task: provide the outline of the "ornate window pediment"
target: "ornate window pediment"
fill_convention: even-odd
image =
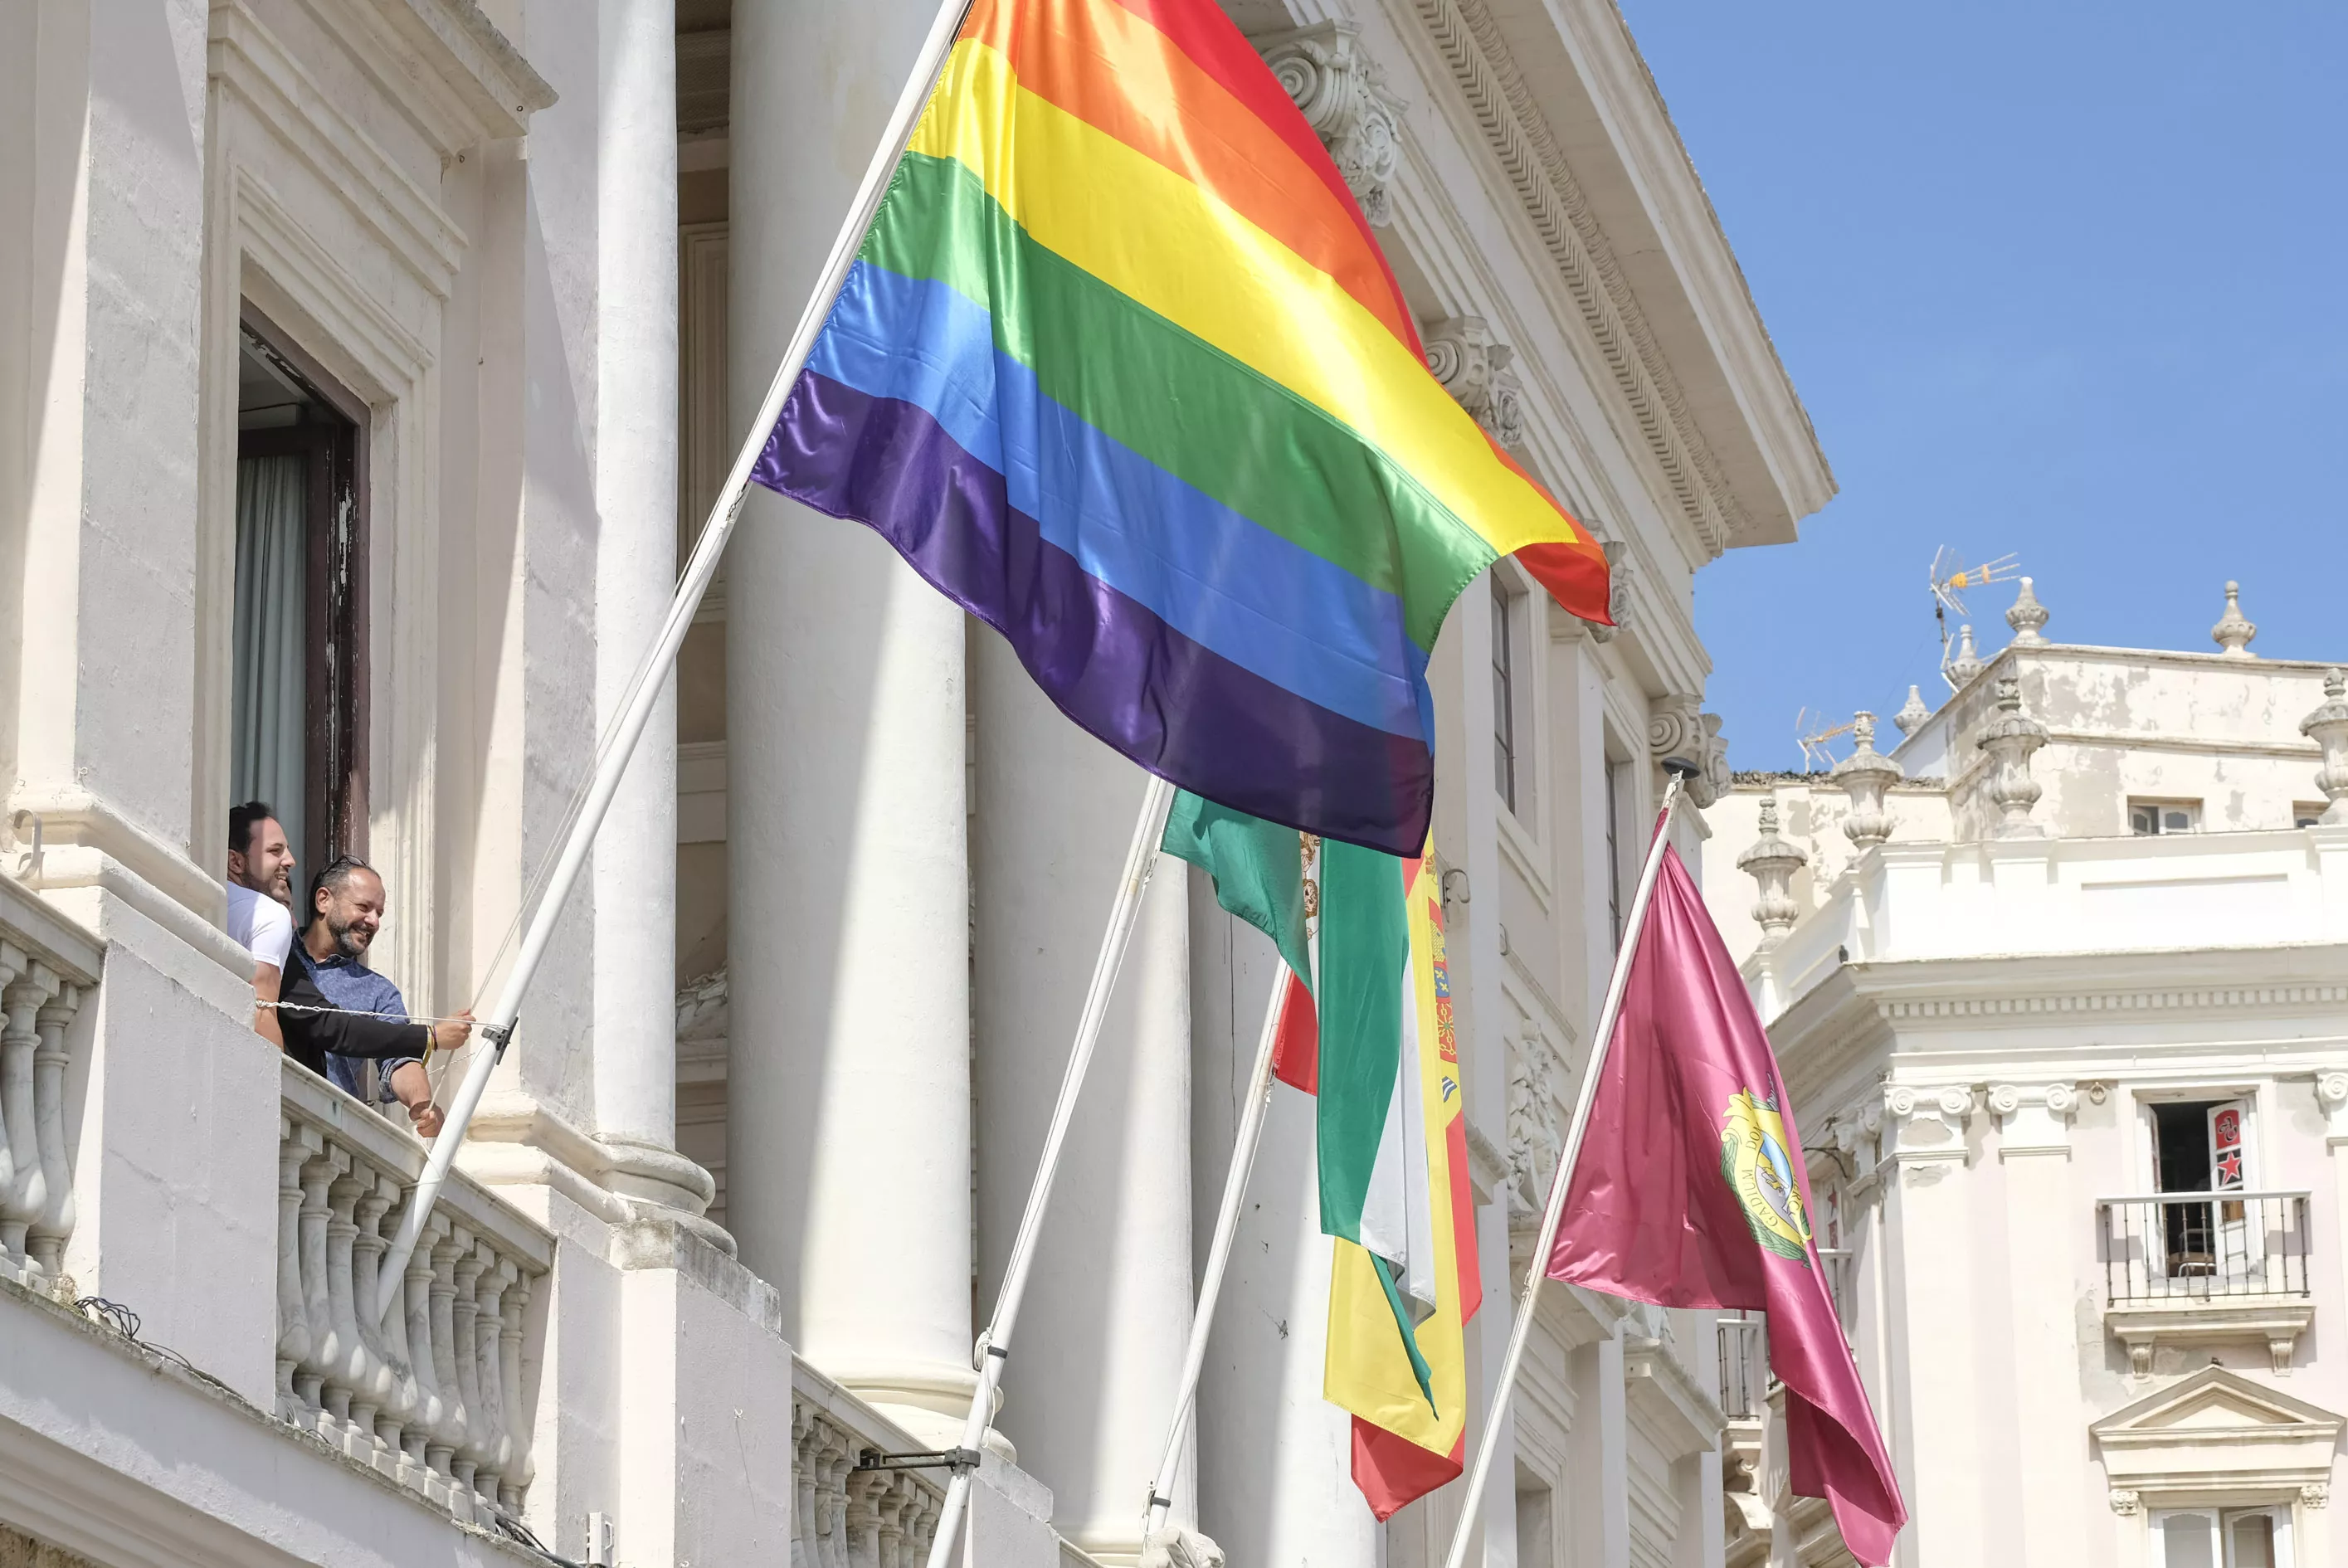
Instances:
[[[2249,1501],[2295,1494],[2312,1506],[2327,1499],[2334,1445],[2344,1423],[2341,1416],[2212,1364],[2113,1413],[2090,1428],[2104,1462],[2114,1509],[2132,1513],[2147,1493],[2165,1503],[2218,1500]]]

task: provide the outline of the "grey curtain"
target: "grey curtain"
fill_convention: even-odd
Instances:
[[[259,798],[273,806],[297,856],[306,863],[310,854],[304,841],[305,558],[305,460],[290,456],[240,459],[237,469],[236,556],[231,796],[236,803]]]

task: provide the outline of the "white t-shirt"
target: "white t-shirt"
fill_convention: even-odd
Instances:
[[[228,885],[228,932],[232,938],[248,949],[259,963],[283,969],[294,934],[290,912],[275,900],[237,884]]]

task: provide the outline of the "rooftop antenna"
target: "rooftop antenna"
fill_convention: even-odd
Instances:
[[[1796,735],[1804,758],[1806,773],[1831,771],[1836,760],[1830,750],[1830,742],[1852,730],[1854,725],[1850,720],[1830,727],[1825,727],[1826,716],[1822,711],[1815,713],[1805,706],[1797,716]]]
[[[1962,595],[1967,590],[2013,578],[2019,575],[2018,556],[2010,552],[1978,566],[1968,567],[1962,556],[1945,544],[1937,550],[1929,574],[1942,654],[1940,669],[1953,690],[1957,683],[1947,675],[1952,657],[1947,615],[1952,610],[1962,621],[1971,615]]]

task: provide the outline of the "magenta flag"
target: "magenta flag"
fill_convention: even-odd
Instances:
[[[1800,1143],[1773,1054],[1739,974],[1676,851],[1665,851],[1549,1265],[1549,1276],[1608,1294],[1672,1307],[1766,1310],[1771,1369],[1785,1387],[1790,1484],[1797,1494],[1828,1499],[1849,1553],[1870,1568],[1886,1565],[1907,1510],[1838,1316],[1809,1226],[1810,1193]]]

